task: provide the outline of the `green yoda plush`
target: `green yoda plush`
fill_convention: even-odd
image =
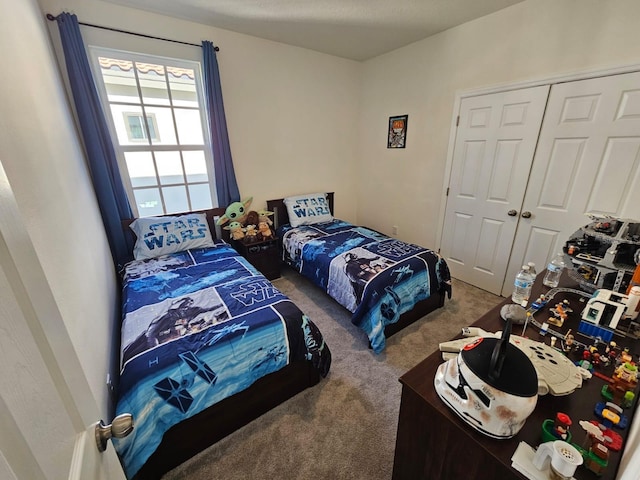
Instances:
[[[230,230],[230,235],[233,240],[242,240],[245,236],[244,229],[241,223],[236,221],[231,221],[228,226],[222,227],[226,230]]]
[[[268,226],[272,226],[273,222],[269,217],[274,215],[274,212],[266,210],[260,210],[259,212],[258,210],[259,219],[259,223],[263,222],[267,223]]]
[[[252,201],[252,197],[249,197],[241,201],[231,203],[225,210],[225,214],[220,217],[219,218],[216,223],[218,225],[223,225],[229,221],[243,223],[245,219],[246,213]]]

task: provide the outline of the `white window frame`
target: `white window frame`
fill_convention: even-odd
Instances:
[[[135,199],[134,190],[158,189],[160,193],[161,206],[164,213],[179,213],[167,209],[162,191],[163,188],[180,185],[185,187],[189,207],[188,210],[192,210],[188,186],[208,183],[212,207],[218,207],[215,183],[215,175],[211,140],[205,102],[201,63],[193,61],[116,49],[93,46],[89,46],[88,51],[95,82],[107,120],[121,175],[134,216],[139,217],[140,213]],[[193,70],[196,92],[198,98],[199,108],[192,108],[199,111],[201,124],[203,129],[203,145],[180,145],[177,130],[175,135],[176,145],[155,145],[146,138],[136,140],[131,138],[128,123],[125,123],[129,137],[134,145],[120,145],[110,105],[115,104],[126,106],[134,106],[129,103],[109,102],[98,59],[100,56],[111,58],[125,58],[134,62],[152,63],[189,69]],[[184,160],[182,156],[183,151],[204,151],[208,182],[189,182],[183,173],[183,182],[170,184],[161,183],[157,168],[155,166],[156,186],[133,187],[129,175],[125,157],[125,152],[143,152],[150,151],[155,165],[155,152],[179,151],[184,173]],[[133,113],[141,117],[155,117],[152,112],[147,113],[141,100],[140,105],[142,113]],[[159,140],[160,135],[157,124],[153,124],[156,136],[151,140]],[[170,87],[167,87],[170,105],[173,110]],[[138,95],[142,97],[138,83]],[[180,109],[189,108],[180,105]],[[145,132],[145,138],[150,132]]]

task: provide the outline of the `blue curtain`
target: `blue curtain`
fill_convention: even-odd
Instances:
[[[235,175],[230,148],[218,66],[215,48],[210,41],[202,41],[205,93],[209,121],[209,126],[211,134],[214,163],[218,205],[224,207],[234,202],[240,201],[240,195]]]
[[[123,230],[121,221],[133,216],[119,172],[115,153],[98,94],[96,89],[76,16],[68,13],[63,13],[56,17],[61,38],[70,84],[88,159],[90,173],[114,261],[116,266],[130,256],[132,240]]]

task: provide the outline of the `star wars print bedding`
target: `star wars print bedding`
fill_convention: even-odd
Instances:
[[[226,243],[216,240],[216,247],[185,251],[143,261],[133,261],[125,267],[123,279],[123,321],[121,331],[121,374],[116,415],[127,412],[134,416],[135,428],[129,436],[113,441],[128,478],[132,478],[158,446],[164,433],[172,426],[229,396],[248,388],[258,379],[285,366],[291,361],[308,360],[325,377],[330,367],[331,354],[320,332],[310,319]]]
[[[353,314],[352,322],[367,332],[373,351],[379,354],[385,347],[384,327],[398,321],[400,315],[412,309],[416,303],[437,293],[444,299],[444,292],[452,293],[449,270],[445,260],[433,251],[389,237],[369,229],[335,219],[333,221],[295,227],[283,225],[278,232],[283,240],[283,260],[324,290]]]

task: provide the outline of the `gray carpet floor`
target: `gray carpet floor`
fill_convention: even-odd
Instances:
[[[297,273],[287,268],[280,279],[273,281],[274,285],[290,298],[317,324],[332,352],[333,359],[330,374],[315,386],[300,393],[166,474],[163,480],[188,479],[200,480],[265,479],[352,479],[387,480],[391,478],[401,394],[400,376],[438,348],[438,343],[450,339],[503,299],[480,289],[453,279],[453,299],[447,300],[444,307],[428,315],[389,338],[384,352],[376,356],[369,348],[366,335],[350,322],[350,313]]]

